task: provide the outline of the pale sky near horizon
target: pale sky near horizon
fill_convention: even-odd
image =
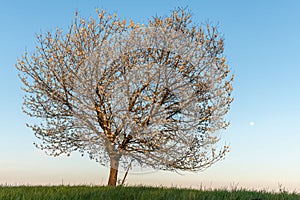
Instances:
[[[225,53],[230,67],[235,74],[234,91],[235,100],[227,117],[231,124],[230,128],[223,132],[220,144],[230,144],[231,152],[221,161],[202,172],[181,175],[174,173],[155,171],[148,174],[141,169],[129,174],[127,182],[132,184],[198,187],[203,186],[209,188],[237,186],[258,189],[271,189],[278,190],[280,184],[291,191],[295,190],[300,192],[300,125],[300,77],[300,11],[300,0],[254,0],[250,1],[230,0],[185,0],[146,1],[138,0],[54,0],[50,1],[38,0],[0,0],[0,18],[1,22],[0,43],[0,184],[62,184],[102,184],[106,184],[108,175],[108,169],[85,157],[81,157],[75,153],[70,157],[63,156],[58,158],[49,157],[32,145],[35,139],[32,131],[24,125],[32,119],[22,113],[21,109],[23,93],[20,89],[21,85],[14,67],[17,57],[21,57],[25,49],[30,51],[34,49],[35,43],[35,34],[53,30],[57,27],[66,28],[71,24],[75,11],[79,11],[80,16],[87,18],[95,13],[95,8],[104,9],[111,13],[116,12],[120,18],[132,19],[144,23],[153,16],[169,15],[170,11],[179,6],[188,8],[193,13],[193,21],[200,24],[210,21],[214,24],[219,24],[219,31],[225,36]]]

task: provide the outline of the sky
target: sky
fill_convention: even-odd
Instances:
[[[35,35],[60,28],[67,28],[72,22],[76,11],[83,17],[94,16],[96,8],[103,9],[110,13],[116,12],[119,17],[145,23],[153,16],[161,16],[168,15],[170,11],[179,6],[188,8],[192,13],[193,21],[200,24],[208,21],[219,26],[219,30],[225,37],[225,53],[228,64],[235,75],[234,88],[234,96],[235,100],[226,118],[232,123],[229,128],[222,132],[220,144],[229,144],[230,152],[225,159],[200,172],[178,174],[174,173],[140,169],[135,169],[128,175],[127,183],[131,185],[174,186],[200,188],[221,188],[240,187],[254,189],[262,189],[278,191],[280,186],[290,191],[300,191],[300,144],[300,89],[300,53],[299,49],[300,43],[300,0],[253,0],[249,1],[231,0],[167,0],[163,1],[157,0],[146,1],[138,0],[54,0],[50,1],[40,0],[0,0],[0,159],[0,184],[19,185],[24,184],[28,185],[83,184],[103,185],[107,183],[108,173],[108,168],[102,166],[86,157],[82,157],[75,153],[69,157],[63,156],[55,158],[49,156],[34,147],[33,142],[36,141],[33,132],[24,125],[32,120],[21,111],[23,94],[17,71],[14,66],[18,57],[20,58],[26,49],[31,52],[35,46]]]

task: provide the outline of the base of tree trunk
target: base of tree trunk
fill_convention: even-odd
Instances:
[[[108,182],[108,186],[116,186],[117,182],[118,172],[119,163],[120,157],[116,156],[117,157],[111,157],[110,160],[110,173]]]
[[[111,167],[110,169],[110,173],[108,182],[108,186],[116,186],[117,181],[117,177],[118,171],[117,169]]]

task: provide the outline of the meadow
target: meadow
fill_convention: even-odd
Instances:
[[[295,193],[289,193],[282,191],[278,193],[274,193],[263,191],[248,191],[243,189],[231,190],[233,191],[225,190],[203,190],[185,189],[173,188],[151,187],[138,186],[132,187],[118,187],[96,186],[0,186],[0,199],[3,200],[98,200],[102,199],[109,200],[141,200],[139,199],[148,200],[180,200],[184,199],[211,200],[299,200],[300,196]]]

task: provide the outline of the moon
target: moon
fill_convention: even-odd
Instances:
[[[256,124],[252,121],[248,124],[250,124],[250,126],[254,126]]]

